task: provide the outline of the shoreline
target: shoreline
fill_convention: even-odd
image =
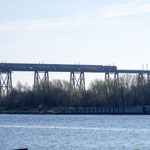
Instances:
[[[20,112],[14,113],[10,112],[4,113],[6,112],[2,112],[1,114],[0,112],[0,115],[8,115],[6,114],[11,115],[16,115],[14,114],[19,115],[150,115],[150,113],[98,113],[100,114],[96,113],[89,113],[83,114],[85,113],[76,113],[72,114],[70,113],[30,113]]]
[[[54,115],[150,115],[150,106],[132,106],[128,107],[101,107],[95,108],[97,107],[91,108],[48,108],[46,107],[40,108],[24,109],[26,108],[13,109],[7,110],[9,109],[2,109],[0,110],[0,114],[38,114],[47,115],[45,114]]]

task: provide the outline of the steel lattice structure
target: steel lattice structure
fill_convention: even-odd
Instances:
[[[3,95],[7,95],[12,89],[12,79],[11,72],[0,72],[0,95],[2,96]]]
[[[28,64],[22,63],[0,63],[0,93],[1,95],[5,95],[9,93],[12,89],[12,72],[22,71],[29,72],[34,72],[34,86],[35,88],[38,87],[39,83],[44,81],[49,81],[49,72],[70,72],[70,82],[71,86],[69,86],[73,89],[77,88],[80,90],[85,90],[85,73],[104,73],[105,75],[105,80],[109,82],[109,81],[111,77],[110,77],[113,73],[113,78],[118,85],[119,81],[119,74],[138,74],[139,82],[140,85],[143,77],[143,75],[147,75],[148,82],[150,82],[150,71],[148,70],[125,70],[117,69],[117,67],[115,66],[92,65],[84,65],[60,64],[36,64],[26,63]]]

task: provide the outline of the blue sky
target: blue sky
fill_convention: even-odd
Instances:
[[[146,69],[146,64],[148,64],[150,69],[150,61],[149,57],[150,53],[150,0],[125,0],[127,1],[119,0],[92,0],[29,0],[0,0],[0,53],[1,51],[0,61],[13,62],[23,62],[37,63],[41,62],[48,63],[57,63],[72,64],[76,63],[85,64],[94,64],[105,65],[114,64],[118,66],[118,68],[131,69],[142,69],[142,64],[144,64]]]

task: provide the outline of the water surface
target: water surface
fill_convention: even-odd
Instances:
[[[30,150],[92,150],[98,150],[96,149],[105,150],[133,150],[137,148],[144,150],[150,149],[150,115],[0,115],[0,150],[10,150],[20,148],[27,148]]]

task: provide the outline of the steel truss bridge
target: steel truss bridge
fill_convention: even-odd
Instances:
[[[104,73],[105,75],[105,80],[109,80],[111,75],[113,74],[113,77],[116,82],[119,83],[119,74],[137,74],[139,78],[142,78],[144,74],[145,76],[146,74],[148,81],[150,78],[150,71],[148,70],[121,70],[116,68],[118,67],[114,66],[92,65],[83,65],[59,64],[39,64],[11,63],[0,63],[0,93],[1,95],[5,95],[9,93],[12,89],[12,72],[22,71],[27,72],[34,72],[34,88],[38,87],[39,84],[43,81],[49,81],[49,72],[69,72],[70,74],[70,83],[72,86],[70,87],[77,88],[80,90],[85,90],[85,73]]]

